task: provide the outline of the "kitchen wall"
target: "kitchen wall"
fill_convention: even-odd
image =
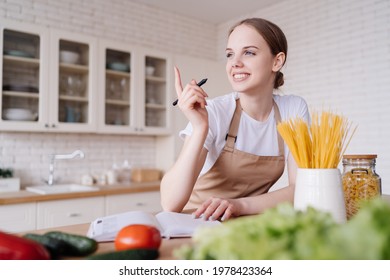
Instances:
[[[34,24],[80,33],[150,48],[154,48],[174,54],[182,54],[209,59],[216,59],[217,30],[216,26],[201,23],[175,14],[169,13],[125,0],[65,0],[61,1],[35,0],[0,0],[0,20],[4,18]],[[0,167],[13,167],[17,176],[22,178],[22,185],[42,183],[42,178],[47,178],[48,168],[48,155],[52,153],[67,153],[77,149],[82,149],[86,155],[84,160],[58,161],[56,167],[57,175],[64,181],[78,180],[85,173],[99,174],[109,168],[115,162],[120,165],[126,159],[138,166],[154,166],[156,159],[156,138],[152,137],[82,134],[74,134],[14,133],[0,132]]]
[[[311,110],[330,110],[344,115],[358,127],[347,151],[352,154],[378,154],[377,165],[377,172],[382,178],[383,193],[390,194],[390,147],[389,143],[390,133],[390,0],[328,0],[324,1],[298,0],[283,2],[241,17],[253,16],[266,18],[276,23],[285,31],[289,44],[289,52],[284,72],[286,77],[284,89],[286,94],[294,93],[305,98]],[[230,26],[240,19],[235,19],[219,26],[218,30],[219,37],[218,41],[219,49],[224,49],[226,42],[226,33]],[[218,59],[223,60],[223,52]]]

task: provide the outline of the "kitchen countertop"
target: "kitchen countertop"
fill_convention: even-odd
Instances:
[[[138,183],[134,182],[129,184],[123,185],[120,184],[116,185],[94,185],[100,189],[97,191],[75,192],[70,193],[52,194],[47,194],[43,195],[23,190],[15,192],[10,192],[0,193],[0,205],[34,202],[41,201],[60,200],[64,199],[81,198],[93,197],[100,196],[121,194],[136,193],[158,191],[160,190],[160,181],[154,181],[152,182],[146,182]]]
[[[166,239],[164,238],[161,245],[159,249],[159,259],[166,260],[170,260],[175,259],[173,252],[177,249],[186,244],[191,244],[191,238],[178,238]],[[88,223],[86,224],[82,224],[51,228],[47,229],[38,230],[32,231],[27,232],[32,233],[42,234],[49,231],[58,231],[85,236],[88,230],[90,224]],[[97,251],[93,254],[97,254],[115,251],[115,247],[114,242],[99,242]]]
[[[134,182],[129,184],[123,185],[119,184],[117,185],[103,185],[105,186],[94,185],[100,189],[97,191],[75,192],[70,193],[52,194],[47,194],[43,195],[23,190],[15,192],[8,192],[0,193],[0,205],[4,205],[22,203],[57,200],[79,198],[93,197],[100,196],[122,194],[137,193],[159,191],[160,189],[160,181],[155,181],[151,182],[146,182],[138,183]],[[390,202],[390,195],[384,194],[381,196],[386,200]]]

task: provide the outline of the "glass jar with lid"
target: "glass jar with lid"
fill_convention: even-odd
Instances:
[[[349,219],[355,215],[359,209],[361,201],[367,200],[381,195],[381,177],[376,173],[375,168],[377,155],[369,154],[371,155],[344,155],[342,160],[343,166],[343,171],[342,180],[345,200],[347,217]]]

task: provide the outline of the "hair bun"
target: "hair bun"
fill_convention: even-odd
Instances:
[[[284,83],[284,76],[282,72],[278,71],[276,74],[275,80],[274,83],[274,89],[276,89],[283,85]]]

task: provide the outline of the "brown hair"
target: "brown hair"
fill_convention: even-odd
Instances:
[[[229,35],[233,32],[235,28],[241,25],[247,25],[253,27],[264,39],[267,43],[273,55],[276,55],[282,51],[285,55],[285,59],[284,64],[287,58],[287,48],[288,50],[287,40],[282,30],[275,24],[267,20],[260,18],[249,18],[243,20],[239,22],[230,29]],[[276,89],[284,84],[283,72],[277,71],[274,83],[274,88]]]

